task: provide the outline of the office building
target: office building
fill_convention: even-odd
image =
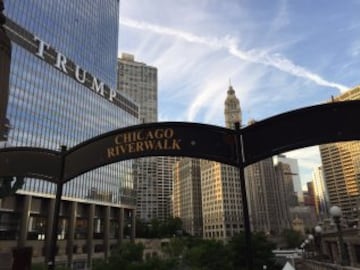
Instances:
[[[360,143],[357,141],[351,141],[320,145],[319,145],[323,169],[324,178],[329,197],[330,206],[337,205],[342,209],[344,219],[351,219],[354,211],[352,210],[358,208],[358,199],[360,195]],[[339,102],[349,100],[356,100],[360,99],[360,87],[358,86],[333,99],[334,102]],[[354,125],[356,125],[356,121],[354,121]]]
[[[307,182],[307,191],[304,191],[304,206],[310,206],[315,208],[316,209],[315,197],[314,188],[314,184],[311,180],[310,182]]]
[[[200,164],[201,172],[202,209],[203,217],[203,237],[206,239],[215,239],[228,240],[234,235],[243,230],[243,223],[242,206],[239,173],[237,168],[227,165],[212,161],[201,160]],[[241,110],[239,101],[232,86],[229,86],[224,109],[226,128],[233,128],[236,120],[241,126]]]
[[[136,211],[137,217],[144,221],[149,221],[153,219],[163,220],[170,216],[170,204],[172,189],[172,168],[173,164],[176,159],[172,157],[149,157],[147,158],[137,159],[134,163],[135,188],[137,193],[137,207]],[[158,121],[158,100],[157,69],[144,63],[136,61],[134,55],[123,52],[121,56],[118,60],[118,89],[139,104],[140,108],[140,113],[139,118],[141,123],[149,123]]]
[[[281,182],[284,188],[284,197],[286,202],[285,203],[288,207],[292,207],[297,206],[299,205],[297,192],[295,191],[294,184],[294,173],[292,172],[292,168],[289,163],[285,162],[288,159],[284,156],[282,156],[280,160],[278,155],[272,158],[274,159],[273,160],[274,164],[277,176],[277,177],[281,179]]]
[[[281,154],[274,156],[274,163],[281,162],[290,166],[290,171],[287,173],[291,175],[291,176],[293,184],[292,183],[293,189],[297,197],[297,203],[301,204],[304,202],[303,193],[302,189],[298,163],[297,159],[291,158],[286,156],[286,155]]]
[[[327,191],[323,175],[323,171],[322,166],[318,166],[313,169],[312,176],[312,180],[314,187],[315,207],[316,213],[320,221],[321,220],[325,218],[330,214],[328,212],[330,207],[329,204],[328,194]]]
[[[248,202],[249,200],[250,219],[253,231],[259,231],[274,235],[275,234],[279,234],[286,228],[290,227],[289,207],[287,199],[286,185],[286,181],[289,177],[285,174],[289,171],[289,167],[287,164],[279,163],[275,165],[272,158],[267,158],[256,163],[249,165],[245,170],[245,174]]]
[[[138,120],[138,106],[130,99],[116,91],[117,44],[119,0],[33,1],[28,0],[16,1],[5,0],[6,30],[12,44],[10,83],[6,117],[9,128],[7,136],[3,136],[2,147],[15,146],[27,146],[58,150],[61,145],[65,145],[68,149],[95,136],[118,128],[136,124]],[[74,268],[90,267],[94,258],[108,256],[110,251],[123,237],[123,228],[125,223],[134,223],[134,218],[129,222],[126,218],[134,217],[135,202],[132,171],[132,161],[124,161],[94,170],[77,177],[64,185],[59,222],[60,228],[57,237],[57,263]],[[16,196],[7,197],[0,202],[0,246],[3,251],[19,247],[32,246],[33,263],[45,261],[48,254],[56,185],[37,179],[26,179],[23,188],[17,192]]]
[[[183,230],[190,235],[202,237],[202,211],[201,188],[200,159],[184,158],[175,163],[173,168],[173,216],[178,217],[182,220]]]

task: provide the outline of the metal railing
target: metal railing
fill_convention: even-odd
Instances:
[[[359,268],[355,267],[348,266],[344,266],[337,264],[330,263],[317,261],[308,259],[304,260],[298,261],[300,262],[298,263],[302,265],[304,269],[309,270],[359,270]]]

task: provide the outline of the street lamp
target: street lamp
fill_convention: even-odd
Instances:
[[[314,236],[311,234],[308,235],[308,240],[310,241],[314,240]]]
[[[337,228],[339,245],[340,255],[340,260],[341,258],[340,264],[342,265],[346,265],[348,264],[347,260],[347,256],[346,256],[344,243],[343,239],[342,232],[340,224],[340,218],[342,214],[341,208],[337,206],[332,206],[329,211],[331,216],[332,216]]]
[[[310,245],[309,246],[309,252],[310,254],[308,255],[312,256],[313,255],[313,251],[312,244],[311,244],[314,239],[314,236],[311,234],[309,234],[308,237],[308,239],[307,239]]]
[[[322,257],[322,247],[321,243],[322,231],[322,227],[320,225],[316,225],[314,229],[315,233],[315,243],[317,247],[318,253],[320,260]]]

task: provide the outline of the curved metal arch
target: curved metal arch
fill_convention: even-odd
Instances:
[[[82,143],[70,149],[67,153],[65,159],[65,164],[64,181],[68,181],[75,177],[93,169],[116,162],[143,157],[152,156],[184,156],[196,158],[202,158],[216,161],[231,165],[236,165],[237,163],[235,150],[233,145],[236,131],[212,125],[184,122],[157,122],[155,123],[149,123],[122,128],[100,135]]]
[[[356,120],[360,115],[360,100],[346,101],[336,102],[308,107],[280,114],[248,126],[241,130],[243,144],[244,160],[244,164],[248,165],[277,154],[305,147],[336,142],[356,140],[360,140],[360,126]]]
[[[12,176],[31,177],[41,179],[52,182],[57,183],[59,180],[61,155],[60,152],[48,149],[32,147],[11,147],[7,148],[0,149],[0,176],[6,176],[4,177]]]
[[[97,136],[74,147],[63,153],[53,150],[30,147],[15,147],[0,149],[0,176],[15,176],[34,177],[57,183],[62,178],[62,182],[66,182],[79,175],[99,167],[124,160],[150,156],[183,156],[206,159],[237,166],[241,163],[245,166],[280,153],[304,147],[333,142],[356,140],[360,140],[360,127],[356,120],[360,115],[360,100],[324,104],[308,107],[275,116],[245,127],[237,131],[211,125],[183,122],[165,122],[144,124],[119,129]],[[235,146],[236,136],[241,136],[243,160],[238,160]],[[63,174],[60,173],[63,164],[64,169]],[[164,131],[170,132],[165,136]]]

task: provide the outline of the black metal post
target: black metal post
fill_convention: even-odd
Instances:
[[[251,231],[249,214],[247,197],[244,171],[245,167],[244,164],[243,149],[243,145],[241,137],[240,128],[240,123],[235,121],[236,139],[235,143],[236,145],[236,150],[238,162],[239,176],[240,183],[241,189],[242,202],[243,214],[244,227],[245,237],[245,242],[247,247],[245,251],[247,267],[248,270],[253,270],[253,252],[251,236]]]
[[[0,60],[1,58],[0,65],[0,125],[0,141],[7,141],[7,137],[10,125],[9,119],[6,116],[7,109],[9,96],[9,82],[10,76],[11,56],[11,52],[12,48],[11,41],[6,32],[4,26],[6,22],[6,18],[4,14],[3,15],[4,5],[3,0],[0,0]]]
[[[54,270],[55,268],[56,247],[58,232],[59,215],[60,209],[61,199],[63,187],[63,181],[65,160],[64,160],[67,147],[62,145],[61,148],[61,160],[59,177],[57,185],[55,203],[54,211],[53,216],[53,224],[50,237],[51,241],[50,242],[49,253],[47,265],[48,266],[48,270]]]

